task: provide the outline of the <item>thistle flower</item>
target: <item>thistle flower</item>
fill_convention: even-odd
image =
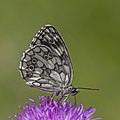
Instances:
[[[34,101],[35,100],[30,99],[31,103],[30,104],[26,103],[26,106],[23,108],[21,113],[15,116],[16,120],[93,120],[98,120],[98,118],[94,118],[94,119],[92,117],[93,114],[95,113],[96,109],[91,107],[85,110],[84,109],[82,104],[78,107],[74,104],[73,106],[71,102],[63,102],[56,100],[58,101],[51,101],[49,97],[48,98],[46,97],[39,97],[40,103],[40,104],[38,107],[36,104]],[[13,120],[12,117],[11,120]]]

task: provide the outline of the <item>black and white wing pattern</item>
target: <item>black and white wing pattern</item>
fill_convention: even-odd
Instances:
[[[51,25],[45,25],[44,27],[40,29],[33,39],[31,43],[29,48],[24,52],[20,62],[20,66],[19,67],[21,75],[26,81],[27,84],[32,87],[36,87],[37,88],[45,91],[54,93],[60,91],[61,89],[62,88],[70,86],[72,83],[73,71],[69,53],[67,48],[59,32]]]

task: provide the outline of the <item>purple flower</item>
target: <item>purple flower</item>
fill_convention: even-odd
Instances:
[[[93,114],[95,113],[96,109],[91,107],[85,110],[84,109],[82,103],[78,108],[76,105],[72,105],[72,103],[70,102],[66,103],[68,102],[53,101],[52,102],[48,96],[48,98],[46,97],[39,97],[40,103],[39,108],[34,101],[30,99],[31,103],[30,104],[26,103],[26,105],[22,110],[22,112],[18,115],[14,116],[16,117],[16,120],[93,120],[98,120],[98,118],[94,118],[94,119],[92,117]],[[12,117],[11,120],[13,120]]]

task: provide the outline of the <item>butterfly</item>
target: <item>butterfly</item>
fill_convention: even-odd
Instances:
[[[60,96],[61,98],[66,97],[67,97],[70,95],[75,96],[80,90],[81,89],[85,89],[94,90],[96,89],[88,88],[77,88],[72,85],[73,74],[73,70],[72,63],[71,61],[69,52],[67,47],[63,39],[57,29],[51,25],[46,25],[40,29],[35,36],[32,41],[29,47],[23,54],[22,58],[21,58],[19,67],[20,73],[23,79],[25,79],[26,83],[27,84],[31,87],[35,88],[48,92],[52,93],[53,96]]]

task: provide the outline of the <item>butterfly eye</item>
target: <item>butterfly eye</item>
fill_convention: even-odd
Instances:
[[[29,70],[32,70],[30,71],[34,70],[34,65],[29,65]]]
[[[76,92],[76,88],[73,88],[71,91],[71,93],[75,93]]]
[[[33,58],[32,61],[33,64],[36,64],[37,60],[36,58]]]

